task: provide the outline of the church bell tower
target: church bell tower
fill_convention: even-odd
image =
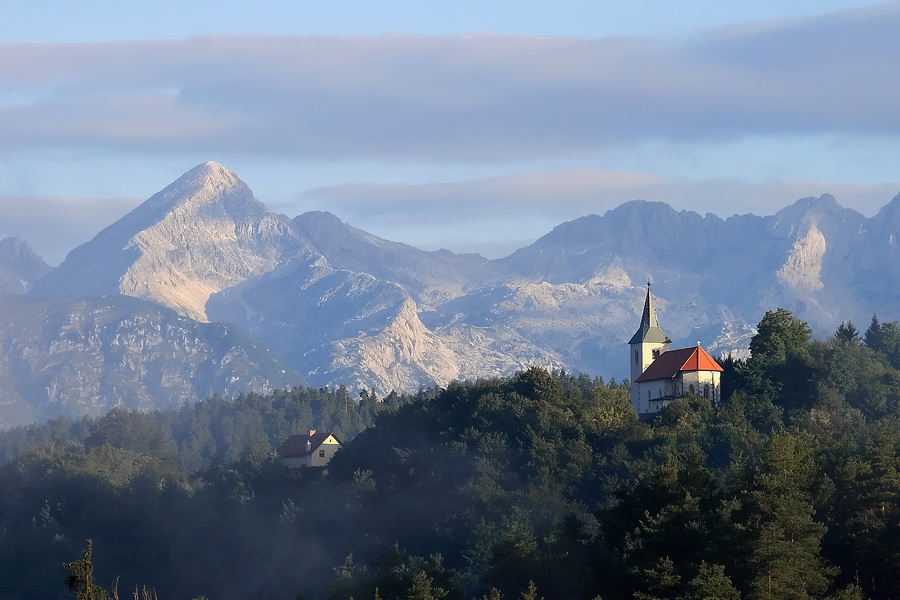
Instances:
[[[632,402],[637,407],[636,389],[637,387],[636,380],[659,355],[669,350],[670,339],[659,326],[658,320],[651,291],[651,283],[648,276],[646,297],[640,326],[629,342],[630,353]]]

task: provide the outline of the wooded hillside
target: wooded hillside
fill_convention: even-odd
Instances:
[[[68,598],[61,564],[77,558],[91,537],[97,583],[108,588],[118,576],[120,590],[147,583],[163,598],[450,598],[642,599],[739,598],[895,598],[900,596],[900,418],[900,327],[874,320],[863,336],[847,322],[827,341],[811,341],[809,328],[784,309],[765,314],[746,361],[722,359],[727,398],[719,408],[696,396],[674,401],[648,423],[637,419],[624,385],[534,368],[507,378],[458,383],[410,396],[348,398],[345,390],[302,389],[229,401],[214,399],[173,412],[143,414],[117,410],[98,420],[58,421],[5,432],[0,443],[7,461],[0,469],[2,598]],[[291,472],[277,463],[271,451],[289,435],[311,427],[334,431],[348,442],[327,468]]]

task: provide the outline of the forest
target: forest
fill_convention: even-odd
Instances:
[[[463,600],[790,599],[877,600],[900,596],[900,325],[874,318],[864,334],[847,321],[826,340],[813,339],[808,325],[781,308],[765,313],[746,360],[723,357],[723,400],[719,407],[696,395],[677,399],[649,419],[639,419],[629,401],[628,384],[534,367],[509,377],[482,379],[380,399],[365,391],[352,398],[347,389],[301,388],[228,400],[216,397],[176,410],[148,414],[115,409],[101,418],[61,419],[0,432],[0,597],[11,600],[126,597],[148,588],[159,599]],[[287,469],[276,460],[272,451],[290,435],[311,428],[332,431],[346,443],[326,468]]]

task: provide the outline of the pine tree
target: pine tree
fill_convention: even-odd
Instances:
[[[441,587],[433,587],[433,579],[426,574],[425,571],[418,571],[413,577],[413,581],[407,596],[408,600],[439,600],[449,593]]]
[[[846,322],[842,322],[834,334],[835,339],[841,344],[858,343],[859,336],[859,332],[850,320]]]
[[[92,539],[87,539],[85,548],[80,559],[63,565],[71,574],[66,578],[65,582],[69,590],[75,593],[77,600],[108,600],[108,596],[105,590],[101,587],[95,584],[93,577],[92,548]]]
[[[712,565],[702,562],[697,576],[688,583],[688,593],[681,600],[740,600],[740,594],[733,585],[729,577],[725,574],[724,566],[716,564]]]
[[[864,335],[864,343],[871,349],[877,352],[881,350],[881,325],[877,317],[874,313],[873,315],[871,323]]]
[[[756,478],[755,487],[752,497],[757,512],[756,539],[752,556],[752,566],[755,571],[751,598],[769,600],[784,598],[803,599],[821,595],[828,588],[833,570],[826,566],[819,554],[821,541],[827,527],[813,520],[813,507],[808,489],[813,473],[813,460],[809,442],[786,432],[773,434],[769,442],[762,467]]]

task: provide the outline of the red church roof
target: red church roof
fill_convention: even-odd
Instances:
[[[680,372],[697,371],[724,371],[710,355],[699,346],[667,351],[658,357],[635,381],[641,382],[673,378]]]

